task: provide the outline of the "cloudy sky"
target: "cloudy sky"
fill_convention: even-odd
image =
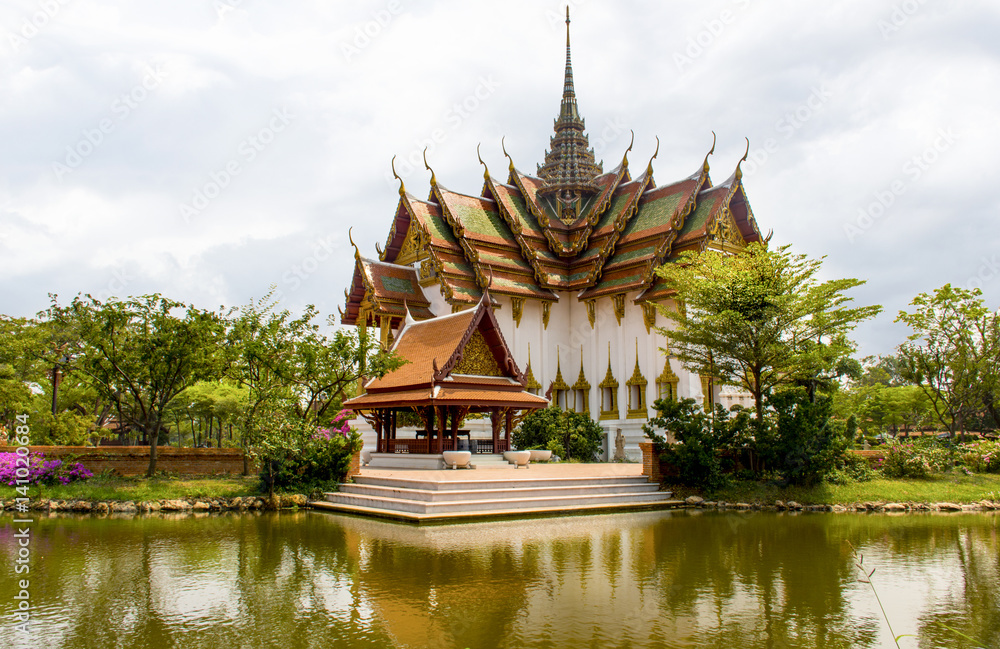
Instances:
[[[494,175],[505,176],[501,136],[519,168],[532,173],[543,156],[558,108],[563,74],[565,3],[522,0],[279,2],[275,0],[180,0],[152,3],[100,0],[8,0],[0,5],[0,313],[29,316],[48,305],[48,292],[66,301],[81,291],[103,297],[157,292],[204,307],[243,304],[276,285],[293,311],[313,302],[325,314],[336,313],[353,268],[348,226],[365,254],[385,239],[399,194],[389,166],[394,155],[409,192],[427,195],[429,175],[419,158],[423,147],[442,185],[476,195],[483,184],[476,146]],[[643,1],[583,0],[571,3],[574,71],[579,104],[598,155],[609,170],[620,160],[634,129],[633,169],[642,169],[661,139],[654,177],[661,185],[694,173],[718,133],[711,165],[716,182],[728,177],[751,140],[744,181],[759,225],[796,251],[825,258],[825,276],[867,279],[857,302],[885,304],[884,315],[855,332],[863,354],[889,352],[908,332],[891,321],[915,294],[947,283],[981,287],[992,307],[1000,304],[1000,197],[996,185],[1000,139],[1000,4],[986,0],[820,1],[795,0]]]

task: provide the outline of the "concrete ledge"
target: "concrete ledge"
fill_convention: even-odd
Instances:
[[[482,520],[523,517],[562,516],[566,515],[671,509],[685,508],[684,500],[665,500],[652,503],[610,503],[561,507],[542,507],[522,509],[494,510],[466,512],[446,512],[427,514],[387,510],[353,505],[343,505],[320,501],[309,501],[312,507],[337,513],[351,514],[395,520],[420,524],[451,521]]]
[[[407,454],[385,453],[372,453],[368,467],[373,468],[398,469],[437,470],[447,468],[441,454]]]

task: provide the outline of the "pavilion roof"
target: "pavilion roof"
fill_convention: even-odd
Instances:
[[[347,401],[344,407],[359,408],[394,407],[421,404],[495,406],[526,408],[544,407],[548,401],[524,390],[526,380],[510,353],[493,313],[490,296],[486,291],[475,308],[419,322],[408,316],[391,349],[405,361],[404,365],[380,378],[372,379],[365,384],[366,394]]]
[[[407,193],[400,178],[400,200],[385,249],[379,251],[382,262],[405,264],[418,261],[404,254],[408,246],[422,250],[420,280],[423,286],[439,286],[445,301],[457,309],[477,305],[485,291],[514,298],[552,301],[560,299],[556,291],[575,291],[581,301],[638,290],[639,300],[654,301],[671,295],[655,275],[656,268],[686,250],[702,249],[711,244],[731,250],[762,239],[745,194],[739,163],[729,179],[714,187],[709,174],[708,157],[714,153],[715,140],[698,170],[689,177],[658,187],[652,176],[652,158],[641,176],[633,179],[629,171],[630,143],[617,167],[607,172],[595,162],[578,108],[571,69],[567,15],[567,59],[562,101],[552,140],[536,177],[520,171],[504,147],[509,166],[506,183],[494,179],[483,161],[485,182],[479,197],[452,191],[440,184],[430,166],[430,192],[426,201]],[[342,322],[353,323],[364,295],[357,272]]]

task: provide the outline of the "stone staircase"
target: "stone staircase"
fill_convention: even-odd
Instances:
[[[402,477],[361,475],[356,477],[354,483],[342,484],[338,492],[325,494],[325,500],[311,502],[314,508],[419,522],[486,517],[511,517],[550,514],[568,514],[582,512],[671,508],[683,506],[683,501],[672,500],[670,492],[658,491],[658,486],[639,476],[551,477],[532,478],[528,476],[513,478],[440,481]]]

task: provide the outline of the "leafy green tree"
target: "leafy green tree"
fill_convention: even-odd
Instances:
[[[333,409],[339,406],[345,394],[350,394],[362,377],[380,377],[404,363],[394,354],[381,348],[376,338],[363,327],[352,330],[336,329],[331,336],[324,334],[314,322],[318,311],[310,305],[302,316],[295,317],[286,309],[280,309],[271,289],[266,296],[235,311],[231,318],[228,334],[229,346],[233,351],[228,374],[248,395],[241,422],[242,438],[248,456],[260,457],[264,449],[274,447],[294,431],[315,429],[329,420]],[[302,424],[291,421],[278,425],[274,422],[297,418]]]
[[[231,432],[233,425],[238,425],[240,417],[246,404],[246,391],[226,381],[210,380],[198,382],[186,389],[173,399],[166,409],[178,433],[178,444],[182,443],[183,430],[182,421],[187,424],[193,445],[197,445],[210,439],[215,435],[216,445],[221,448],[223,441],[224,429],[228,426]]]
[[[533,410],[526,415],[512,435],[512,441],[518,449],[547,449],[563,459],[593,460],[600,450],[604,433],[600,426],[590,418],[589,414],[563,410],[556,405],[543,409]]]
[[[710,250],[699,253],[686,253],[656,271],[677,291],[677,298],[683,306],[677,310],[661,309],[677,328],[659,328],[660,332],[669,338],[671,349],[691,372],[719,377],[723,382],[744,387],[754,397],[757,420],[763,422],[765,394],[780,386],[803,384],[812,392],[846,370],[843,366],[854,348],[846,336],[859,322],[879,314],[881,306],[848,307],[852,299],[845,292],[864,283],[858,279],[816,280],[822,262],[789,251],[788,245],[770,251],[764,244],[752,243],[740,252],[729,256]]]
[[[902,376],[921,388],[928,398],[937,420],[953,434],[965,431],[966,421],[980,413],[986,413],[1000,426],[1000,314],[985,307],[980,289],[968,290],[946,284],[931,294],[921,293],[911,301],[912,312],[900,311],[896,319],[908,325],[914,331],[899,348],[899,356],[903,362]]]
[[[677,481],[681,484],[704,489],[710,492],[725,486],[727,482],[726,474],[732,470],[735,461],[746,449],[752,457],[749,413],[740,407],[734,417],[718,403],[714,417],[710,416],[694,399],[686,398],[678,401],[667,399],[658,400],[653,404],[658,416],[649,419],[643,427],[644,433],[654,442],[654,450],[659,454],[660,458],[678,471]]]
[[[36,359],[41,346],[41,341],[34,323],[28,319],[0,316],[0,428],[12,431],[17,424],[15,417],[20,414],[29,414],[32,409],[32,392],[28,386],[42,378],[40,368]]]
[[[756,446],[769,469],[779,472],[789,484],[815,484],[842,463],[844,455],[853,440],[855,431],[831,419],[834,399],[826,394],[812,399],[804,388],[792,388],[779,391],[768,397],[768,405],[773,411],[773,423],[759,428],[756,434]]]
[[[225,329],[218,315],[155,294],[126,300],[113,299],[103,303],[90,296],[76,297],[70,305],[62,307],[54,301],[49,316],[59,324],[74,328],[79,333],[80,343],[68,367],[87,376],[104,399],[115,404],[119,421],[134,426],[146,435],[150,448],[150,459],[147,475],[152,476],[156,471],[157,450],[165,421],[165,409],[176,396],[199,380],[217,376],[221,369],[221,358],[217,350]]]

